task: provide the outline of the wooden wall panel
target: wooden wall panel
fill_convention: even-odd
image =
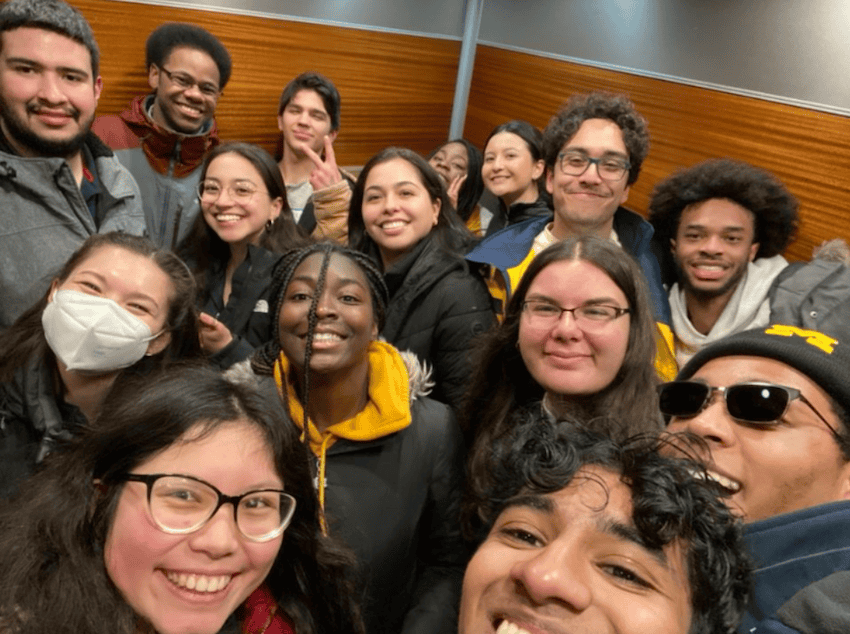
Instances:
[[[342,126],[335,147],[340,165],[361,165],[373,154],[387,145],[404,145],[426,153],[448,135],[460,43],[455,41],[187,9],[105,0],[70,0],[90,20],[102,51],[104,88],[97,113],[114,114],[123,110],[132,97],[149,91],[144,60],[144,45],[148,34],[165,21],[184,21],[199,24],[219,37],[231,53],[234,64],[233,75],[218,105],[217,117],[222,139],[253,141],[274,152],[279,134],[276,125],[277,104],[283,87],[292,77],[306,70],[315,70],[332,77],[342,96]]]
[[[628,207],[645,214],[653,185],[675,171],[712,157],[728,157],[756,164],[776,174],[801,201],[801,224],[798,239],[788,250],[789,259],[809,259],[813,247],[826,239],[842,237],[850,243],[850,118],[654,79],[610,71],[487,46],[478,47],[466,122],[466,137],[480,145],[496,125],[513,118],[524,118],[542,128],[571,94],[599,90],[627,93],[650,123],[652,145],[640,177],[631,190]]]

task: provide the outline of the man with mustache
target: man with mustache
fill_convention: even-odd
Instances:
[[[9,0],[0,6],[0,207],[4,216],[0,243],[0,329],[4,329],[44,294],[50,278],[90,234],[118,230],[136,234],[144,233],[144,221],[139,190],[131,175],[90,129],[102,87],[99,71],[99,50],[90,26],[80,13],[62,0]]]
[[[750,164],[724,159],[706,161],[673,175],[656,186],[650,204],[649,218],[660,244],[670,249],[678,278],[669,295],[677,361],[680,367],[702,347],[732,333],[767,325],[770,312],[768,292],[774,280],[788,264],[781,254],[793,238],[798,224],[797,200],[773,175]]]
[[[491,269],[490,289],[493,296],[504,305],[534,256],[551,244],[576,235],[591,234],[616,242],[639,263],[644,273],[651,293],[659,335],[655,369],[662,378],[672,379],[677,370],[673,356],[668,299],[662,284],[660,267],[652,248],[652,227],[637,214],[622,207],[628,197],[630,187],[638,178],[642,163],[649,151],[649,135],[646,121],[626,96],[606,93],[591,93],[583,95],[574,95],[544,130],[544,157],[546,165],[546,187],[553,200],[554,216],[534,218],[508,227],[488,237],[467,255],[468,260],[489,265]]]
[[[141,188],[149,237],[159,246],[174,249],[188,234],[200,210],[197,190],[204,156],[220,142],[214,116],[219,99],[231,75],[232,63],[228,51],[216,37],[199,26],[185,23],[166,23],[154,30],[146,41],[146,65],[151,93],[136,97],[122,114],[99,117],[92,128],[115,152],[121,163],[129,169]]]
[[[748,596],[749,562],[741,546],[741,529],[710,484],[693,476],[702,471],[676,458],[659,455],[656,441],[641,439],[619,443],[563,421],[556,425],[531,415],[518,422],[514,432],[494,445],[489,479],[481,480],[472,473],[468,522],[479,545],[464,574],[458,634],[588,634],[607,631],[622,634],[714,634],[731,632],[740,620]]]
[[[846,331],[830,333],[777,324],[734,334],[706,346],[683,368],[677,380],[660,387],[660,409],[669,420],[670,432],[689,432],[699,437],[710,478],[727,493],[726,504],[745,521],[745,543],[755,561],[754,593],[739,632],[814,633],[850,631],[850,415],[850,340]]]

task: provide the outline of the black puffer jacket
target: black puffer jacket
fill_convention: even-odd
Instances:
[[[390,294],[385,324],[381,336],[400,350],[409,350],[430,366],[435,384],[431,397],[449,405],[458,413],[471,372],[471,347],[473,338],[487,330],[496,323],[492,300],[483,280],[470,270],[463,259],[440,250],[430,236],[425,238],[409,253],[386,272],[385,278]]]
[[[271,282],[271,272],[282,256],[254,245],[249,245],[248,254],[233,275],[231,293],[226,304],[222,303],[225,279],[225,266],[217,266],[208,273],[205,280],[205,293],[206,301],[200,310],[211,315],[228,327],[233,337],[231,343],[210,358],[220,368],[225,369],[238,362],[248,358],[256,348],[265,343],[271,331],[271,319],[268,293]]]
[[[0,384],[0,499],[7,499],[16,492],[21,482],[33,473],[37,464],[49,449],[53,439],[69,437],[87,421],[78,407],[64,403],[55,393],[56,378],[47,361],[41,358],[31,360],[17,370],[12,381]]]
[[[487,228],[486,235],[488,236],[493,234],[507,226],[516,224],[535,217],[548,217],[553,213],[551,196],[542,187],[536,201],[529,203],[515,203],[507,208],[500,198],[499,200],[499,209],[495,214]]]

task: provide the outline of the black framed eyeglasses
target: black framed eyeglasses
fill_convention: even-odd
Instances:
[[[282,534],[292,519],[296,504],[296,499],[282,490],[272,489],[253,490],[237,496],[225,495],[213,485],[193,476],[177,474],[140,474],[128,473],[118,479],[146,484],[148,508],[152,520],[164,532],[171,534],[187,534],[197,531],[211,519],[224,504],[232,503],[235,523],[241,534],[251,541],[266,542]]]
[[[792,400],[799,400],[809,407],[824,423],[836,438],[840,440],[838,432],[806,397],[798,389],[782,385],[764,382],[744,382],[724,387],[713,387],[702,381],[687,380],[669,382],[658,386],[660,410],[665,417],[673,417],[686,418],[695,416],[709,405],[714,393],[718,392],[723,396],[728,413],[736,421],[756,426],[773,426],[784,416]]]
[[[214,84],[206,82],[199,82],[189,75],[181,72],[172,72],[163,67],[158,66],[171,82],[183,90],[187,90],[197,85],[201,93],[206,96],[212,98],[218,98],[221,94],[220,88]]]
[[[604,156],[600,158],[592,158],[582,152],[569,151],[558,154],[558,163],[563,174],[573,176],[579,176],[585,173],[591,165],[596,165],[599,176],[607,180],[620,180],[631,167],[628,160],[614,156]]]

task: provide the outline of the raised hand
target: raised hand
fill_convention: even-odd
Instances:
[[[324,136],[324,159],[315,152],[305,143],[302,147],[304,154],[313,161],[315,166],[310,177],[310,182],[314,191],[323,189],[335,184],[342,180],[342,176],[337,165],[333,148],[333,141],[329,135]]]
[[[457,206],[459,195],[459,190],[467,178],[467,174],[462,174],[454,178],[447,188],[447,193],[453,207],[457,210]]]
[[[201,346],[203,350],[211,354],[216,354],[227,346],[233,339],[231,332],[225,325],[209,314],[201,312],[199,316],[200,326],[199,334]]]

